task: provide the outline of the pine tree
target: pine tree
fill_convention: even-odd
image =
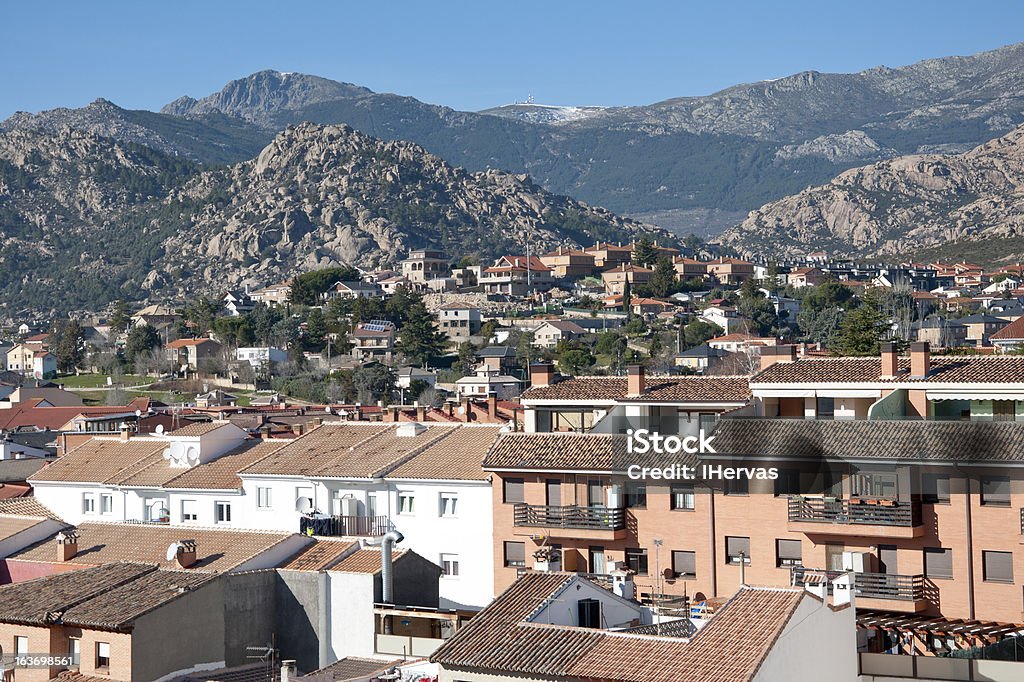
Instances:
[[[432,357],[440,355],[446,346],[447,338],[443,333],[438,332],[434,325],[434,318],[420,301],[409,307],[407,320],[400,329],[396,350],[403,354],[409,362],[419,365],[426,365]]]

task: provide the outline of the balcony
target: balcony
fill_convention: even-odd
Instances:
[[[892,538],[913,538],[923,536],[925,530],[922,524],[919,504],[888,499],[803,497],[794,496],[788,499],[788,527],[790,531],[837,535],[873,536]]]
[[[316,517],[302,516],[300,520],[300,534],[326,537],[355,536],[375,537],[383,535],[395,528],[387,516],[332,516]]]
[[[514,526],[519,527],[545,528],[552,537],[569,536],[581,539],[597,538],[610,539],[623,539],[627,530],[625,509],[598,507],[534,505],[519,503],[514,507]],[[565,534],[559,531],[573,531]]]
[[[917,574],[911,575],[859,572],[854,572],[854,592],[857,608],[886,610],[908,613],[914,613],[924,610],[928,605],[925,592],[925,580],[923,575]],[[796,566],[791,568],[791,581],[794,586],[801,586],[828,583],[831,591],[831,581],[847,572],[843,571],[827,571]]]

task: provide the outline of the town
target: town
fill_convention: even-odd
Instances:
[[[865,680],[920,679],[1009,681],[1024,678],[1024,550],[1024,266],[986,268],[968,263],[859,263],[816,253],[798,261],[758,262],[710,254],[704,245],[643,239],[506,255],[486,263],[431,249],[413,250],[385,271],[332,267],[296,273],[289,281],[255,283],[185,300],[115,302],[106,309],[52,317],[26,311],[4,322],[0,406],[0,639],[6,682],[390,680],[664,680],[753,680],[808,679]],[[632,474],[686,468],[774,473],[701,480]],[[703,447],[634,448],[631,439],[641,432]]]

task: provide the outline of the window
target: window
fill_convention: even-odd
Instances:
[[[182,522],[197,521],[198,519],[198,506],[196,500],[182,500],[181,505]]]
[[[774,496],[782,496],[797,495],[801,494],[800,487],[800,472],[796,469],[778,469],[778,477],[774,482]]]
[[[928,547],[924,549],[924,557],[925,577],[930,578],[953,578],[952,559],[952,549]]]
[[[525,501],[524,492],[524,479],[520,478],[507,478],[503,480],[503,499],[504,503],[521,503]]]
[[[694,510],[694,490],[693,486],[672,486],[670,492],[670,508],[673,510]]]
[[[413,493],[409,492],[399,492],[398,497],[398,514],[414,514],[415,498]]]
[[[726,479],[724,485],[724,495],[745,496],[749,494],[749,479],[745,477],[734,479]]]
[[[701,413],[698,418],[699,430],[704,432],[709,435],[715,427],[718,417],[717,413]]]
[[[21,656],[27,656],[29,648],[28,636],[15,636],[14,640],[15,648],[15,654]]]
[[[800,540],[788,539],[776,539],[776,563],[777,567],[783,567],[798,566],[802,564],[802,544]]]
[[[835,399],[832,397],[818,397],[816,407],[816,417],[819,419],[833,419],[835,410]]]
[[[982,478],[981,485],[981,504],[989,506],[1010,506],[1010,481],[1009,477],[1003,476],[987,476]]]
[[[68,654],[71,658],[72,664],[76,666],[80,664],[80,650],[81,642],[79,638],[75,637],[68,637]]]
[[[851,493],[860,497],[873,498],[896,498],[898,489],[896,473],[887,472],[885,473],[857,473],[851,479]]]
[[[109,494],[100,494],[100,514],[113,514],[113,496]]]
[[[749,537],[726,536],[726,563],[731,564],[741,564],[741,554],[743,555],[742,559],[743,563],[750,564],[750,542]]]
[[[149,498],[145,500],[144,519],[150,522],[156,522],[169,523],[169,511],[167,502],[160,498]]]
[[[88,493],[83,494],[83,504],[82,509],[84,514],[94,514],[96,511],[96,504],[95,495]]]
[[[457,514],[458,498],[456,493],[440,493],[440,515],[443,517],[455,517]]]
[[[268,509],[272,508],[272,489],[269,487],[257,487],[257,507],[261,509]]]
[[[993,582],[1013,582],[1013,557],[1012,552],[996,551],[982,551],[983,567],[983,580]]]
[[[525,567],[526,563],[525,558],[525,542],[504,541],[504,565],[507,567]]]
[[[625,496],[625,508],[646,508],[647,502],[647,494],[645,485],[633,483],[629,483],[626,487]]]
[[[110,644],[106,642],[96,642],[96,669],[109,669],[110,665]]]
[[[215,523],[231,523],[231,504],[227,502],[215,502]]]
[[[625,553],[626,561],[628,568],[638,575],[644,576],[648,574],[648,556],[647,549],[634,549],[626,548]]]
[[[587,485],[587,501],[589,507],[605,507],[605,498],[604,487],[602,481],[598,479],[589,479]]]
[[[695,552],[691,551],[672,551],[672,569],[675,577],[686,579],[696,579],[695,556]]]
[[[459,557],[455,554],[440,554],[441,559],[442,575],[449,577],[457,577],[459,574]]]
[[[578,627],[591,628],[601,628],[601,602],[596,599],[581,599],[577,601],[578,607]]]
[[[932,503],[948,504],[950,501],[950,477],[946,474],[924,473],[921,478],[922,486],[921,496],[923,502]]]

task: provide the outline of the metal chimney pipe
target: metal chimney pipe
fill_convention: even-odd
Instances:
[[[392,555],[393,546],[403,540],[404,536],[395,529],[381,536],[366,540],[366,544],[373,546],[381,545],[382,603],[393,604],[393,588]]]

